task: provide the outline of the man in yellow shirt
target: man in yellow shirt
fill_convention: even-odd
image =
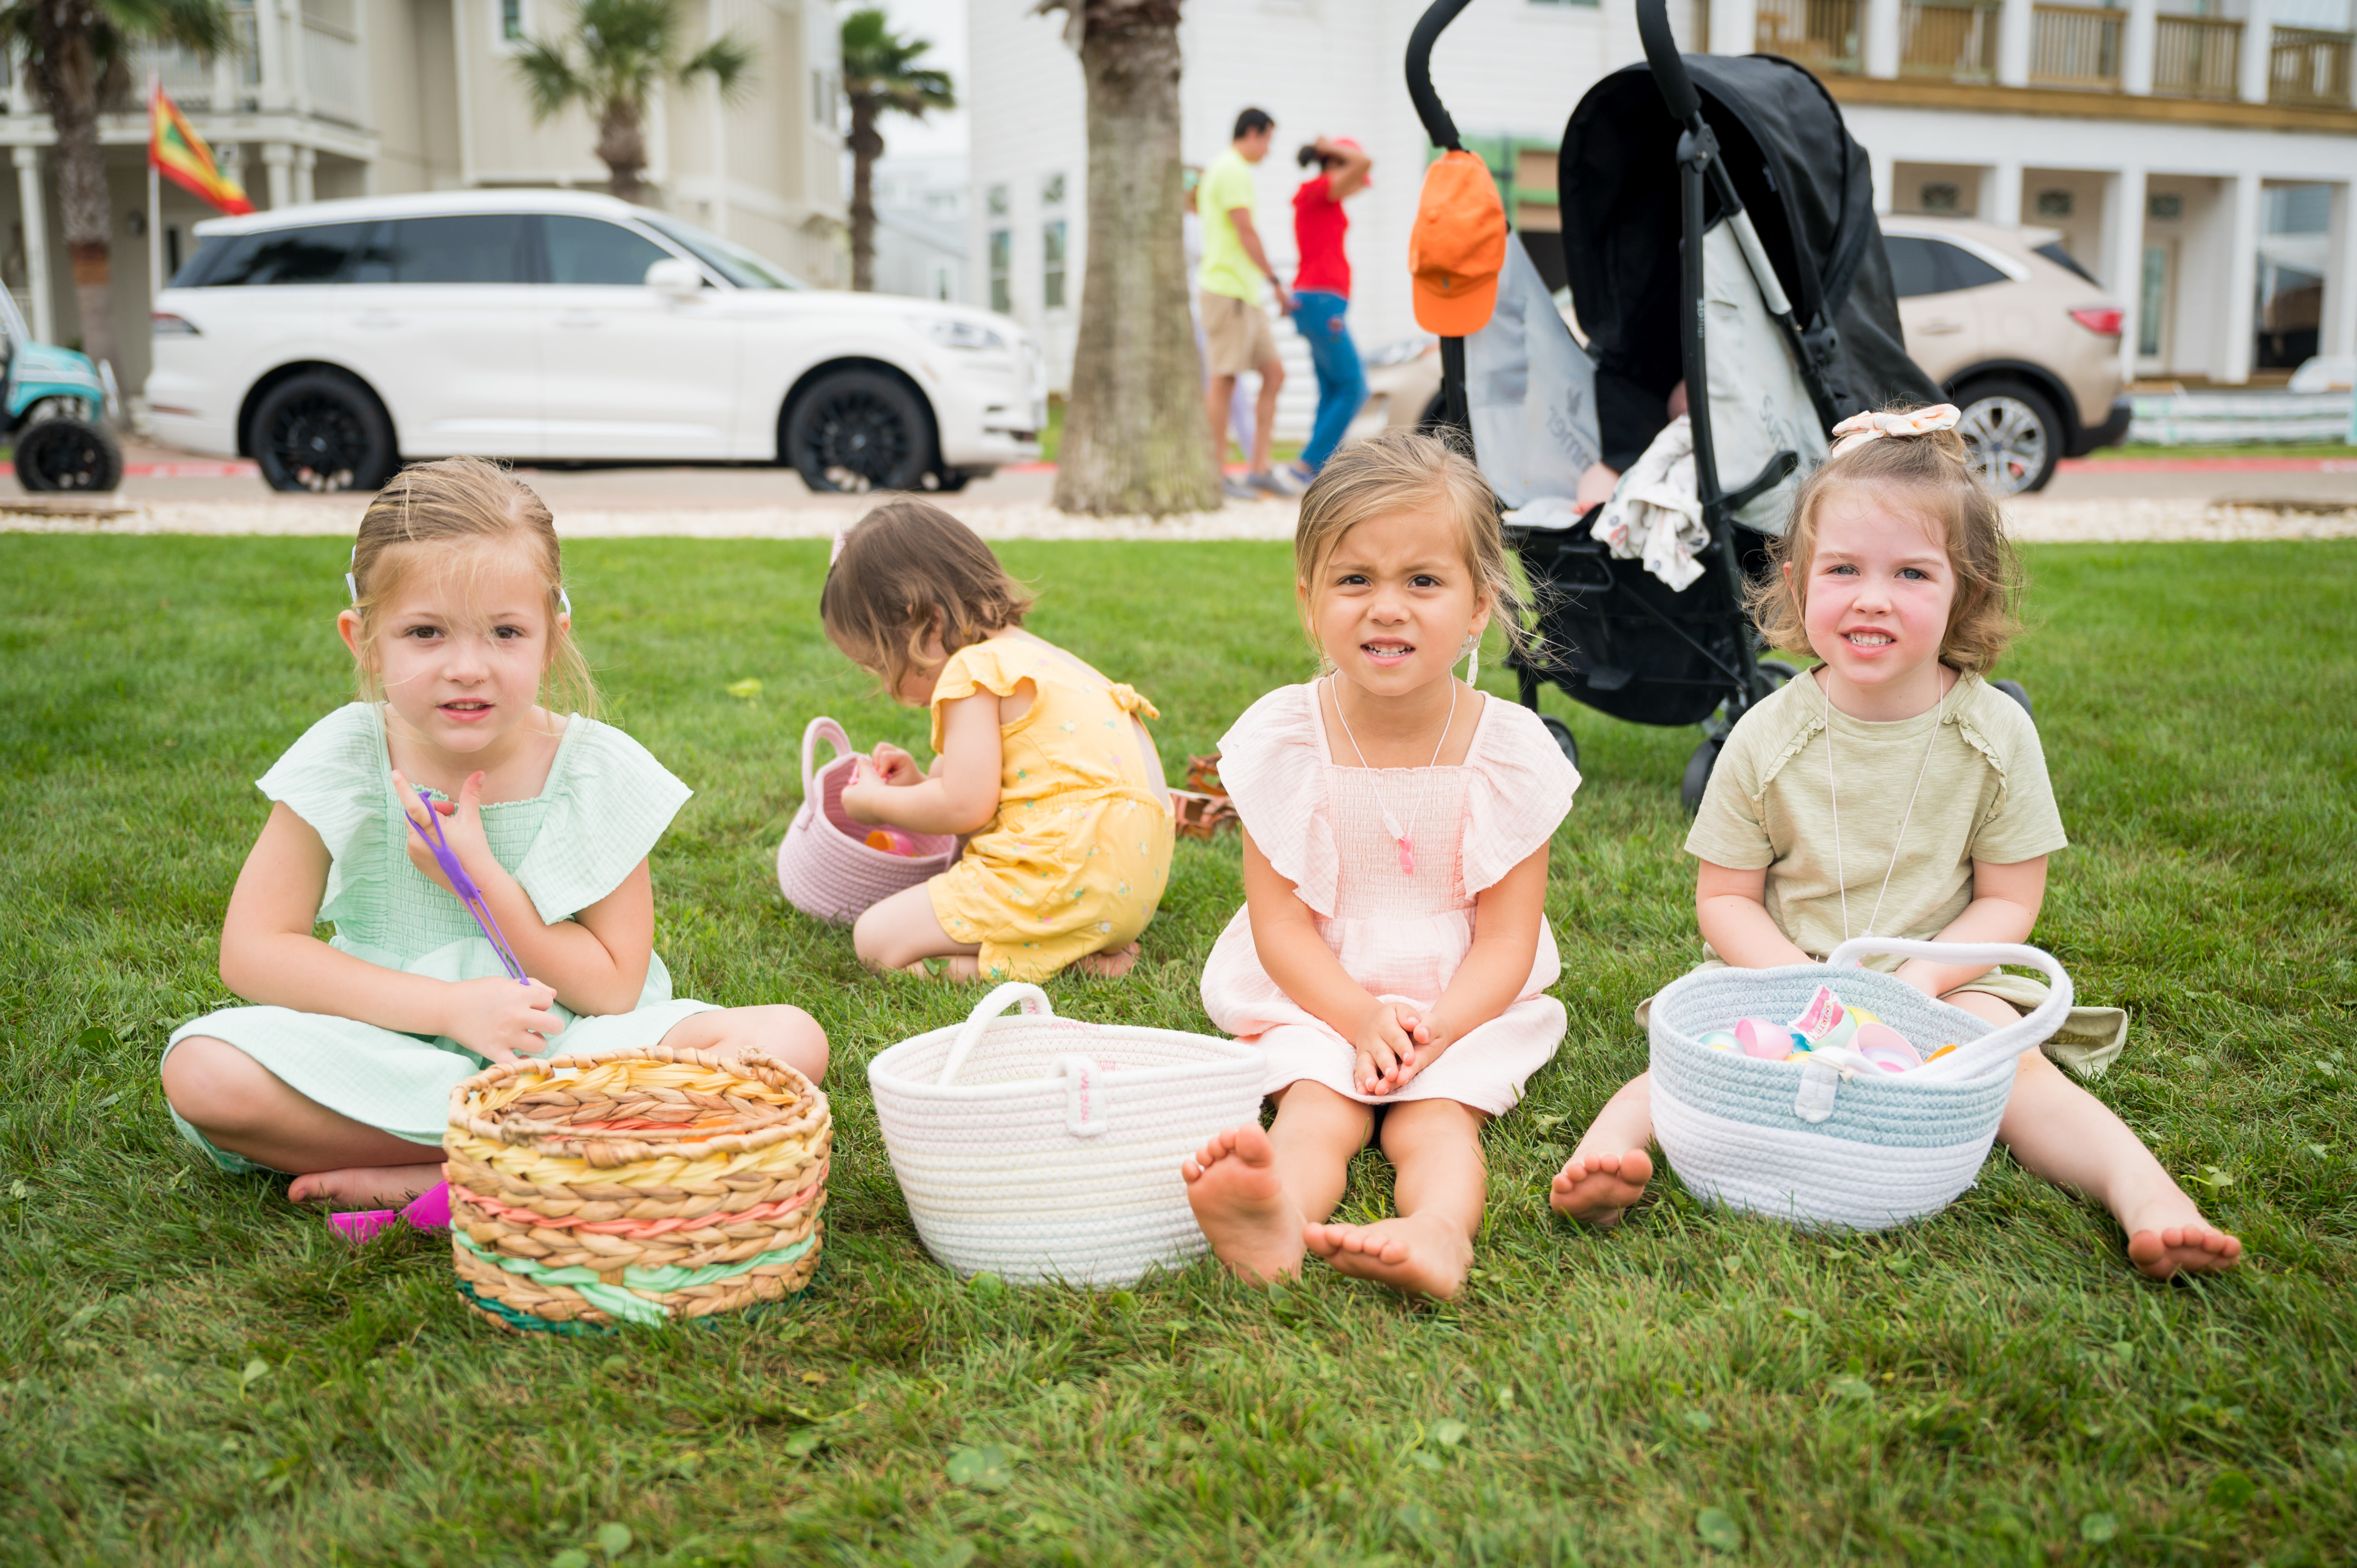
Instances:
[[[1248,369],[1261,373],[1249,473],[1241,486],[1223,480],[1231,495],[1291,495],[1298,492],[1270,471],[1271,432],[1284,371],[1269,320],[1261,304],[1260,279],[1265,276],[1275,290],[1280,311],[1290,314],[1293,303],[1269,262],[1254,221],[1255,192],[1250,167],[1266,157],[1275,123],[1265,111],[1249,107],[1237,117],[1231,146],[1209,163],[1197,189],[1204,247],[1198,279],[1208,356],[1206,409],[1215,452],[1224,453],[1225,427],[1237,378]]]

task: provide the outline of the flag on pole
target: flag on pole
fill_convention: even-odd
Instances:
[[[209,146],[156,82],[152,89],[150,165],[162,175],[228,215],[249,214],[255,209],[240,185],[221,171]]]

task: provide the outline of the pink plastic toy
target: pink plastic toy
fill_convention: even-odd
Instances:
[[[1795,1051],[1796,1046],[1805,1049],[1806,1042],[1789,1026],[1759,1018],[1743,1018],[1736,1024],[1733,1031],[1738,1047],[1748,1057],[1768,1060],[1781,1060]]]
[[[868,847],[900,856],[913,856],[922,853],[912,836],[898,828],[879,827],[869,831],[865,841]]]
[[[1859,1026],[1851,1042],[1851,1048],[1887,1072],[1902,1073],[1922,1065],[1922,1058],[1897,1029],[1878,1021]]]
[[[341,1212],[329,1215],[329,1223],[351,1243],[360,1244],[369,1240],[398,1220],[420,1230],[448,1229],[451,1221],[448,1184],[444,1181],[426,1190],[402,1208]]]

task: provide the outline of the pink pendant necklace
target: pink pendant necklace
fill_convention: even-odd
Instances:
[[[1386,829],[1397,846],[1403,875],[1414,875],[1415,866],[1413,834],[1424,802],[1430,768],[1436,765],[1452,726],[1457,697],[1457,684],[1451,673],[1449,711],[1430,762],[1419,779],[1415,811],[1410,817],[1407,831],[1403,831],[1379,785],[1371,780]],[[1369,766],[1340,707],[1339,691],[1332,689],[1330,676],[1328,685],[1338,720],[1341,724],[1362,768],[1372,774],[1376,771]]]

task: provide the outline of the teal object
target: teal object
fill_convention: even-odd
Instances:
[[[780,1249],[741,1261],[692,1270],[673,1266],[648,1269],[627,1267],[621,1271],[619,1285],[607,1283],[599,1272],[580,1265],[552,1269],[530,1260],[511,1257],[478,1244],[463,1231],[454,1231],[454,1240],[483,1261],[511,1273],[543,1283],[570,1287],[590,1304],[622,1320],[648,1326],[670,1320],[669,1312],[633,1292],[643,1289],[666,1294],[741,1276],[758,1268],[789,1263],[808,1253],[816,1243],[815,1234]]]
[[[79,408],[56,410],[95,424],[113,399],[98,368],[89,357],[74,350],[33,340],[29,328],[11,295],[0,290],[0,331],[5,331],[7,360],[5,403],[7,425],[12,429],[21,423],[28,412],[48,400],[61,399],[79,403]]]

